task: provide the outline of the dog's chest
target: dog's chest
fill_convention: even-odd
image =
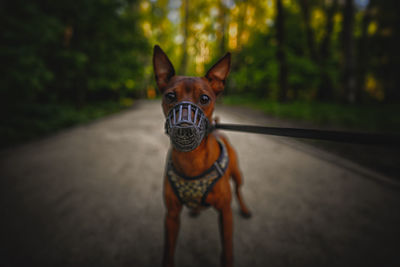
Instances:
[[[177,172],[173,166],[170,154],[167,162],[166,175],[174,191],[181,203],[192,209],[196,209],[202,206],[210,206],[206,201],[207,196],[215,184],[225,173],[228,166],[229,160],[228,154],[224,143],[220,140],[218,140],[221,150],[220,156],[209,169],[199,176],[193,177],[187,177]]]

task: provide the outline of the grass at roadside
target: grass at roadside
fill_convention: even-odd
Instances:
[[[281,118],[293,119],[303,121],[311,122],[319,126],[328,126],[344,128],[352,130],[360,130],[374,132],[383,132],[400,133],[400,105],[347,105],[327,103],[309,102],[296,102],[280,103],[275,101],[260,99],[252,97],[224,96],[221,102],[228,105],[236,105],[250,107],[265,112],[266,114]]]
[[[96,119],[121,110],[127,106],[123,101],[122,103],[107,101],[109,102],[91,103],[79,109],[71,105],[64,104],[20,105],[13,106],[13,108],[3,111],[3,118],[0,127],[0,148],[6,147],[34,139],[77,124],[86,123]]]

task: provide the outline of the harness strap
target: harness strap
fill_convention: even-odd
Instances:
[[[186,176],[177,172],[172,163],[171,153],[169,153],[166,174],[169,181],[176,195],[182,204],[184,204],[190,208],[196,208],[200,206],[209,206],[206,202],[206,198],[216,182],[224,175],[228,167],[229,159],[225,144],[218,137],[217,140],[220,147],[220,154],[218,158],[210,168],[201,174],[193,177]]]
[[[217,160],[214,164],[216,169],[220,176],[221,176],[225,173],[224,172],[221,167],[218,161]]]

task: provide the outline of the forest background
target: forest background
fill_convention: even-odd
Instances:
[[[233,59],[231,72],[222,102],[227,104],[252,106],[274,116],[309,121],[318,125],[332,125],[336,127],[368,131],[400,132],[400,75],[398,75],[400,39],[398,35],[400,26],[399,3],[394,0],[210,0],[93,0],[68,1],[29,0],[3,1],[0,5],[0,51],[1,103],[0,146],[7,146],[31,139],[77,123],[86,122],[130,106],[137,98],[157,98],[158,93],[155,87],[151,61],[153,45],[159,44],[169,56],[179,75],[204,75],[208,68],[227,51],[232,52]]]

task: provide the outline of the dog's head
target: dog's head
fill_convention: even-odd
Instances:
[[[215,64],[209,70],[204,77],[197,77],[179,76],[175,74],[174,68],[168,57],[158,45],[154,46],[153,60],[153,64],[156,82],[159,90],[162,94],[162,105],[165,116],[167,115],[171,108],[178,103],[182,101],[189,101],[199,106],[210,121],[212,114],[216,98],[223,91],[226,79],[229,73],[230,67],[230,53],[228,53]]]
[[[209,70],[204,77],[197,77],[181,76],[175,75],[175,71],[171,62],[161,48],[157,44],[154,48],[153,60],[153,64],[156,82],[159,90],[162,94],[162,106],[164,114],[167,117],[166,130],[175,148],[182,151],[190,151],[196,148],[207,130],[207,126],[212,119],[212,115],[216,98],[223,91],[226,79],[230,69],[230,53],[228,53],[215,64]],[[204,115],[204,121],[200,118]]]

